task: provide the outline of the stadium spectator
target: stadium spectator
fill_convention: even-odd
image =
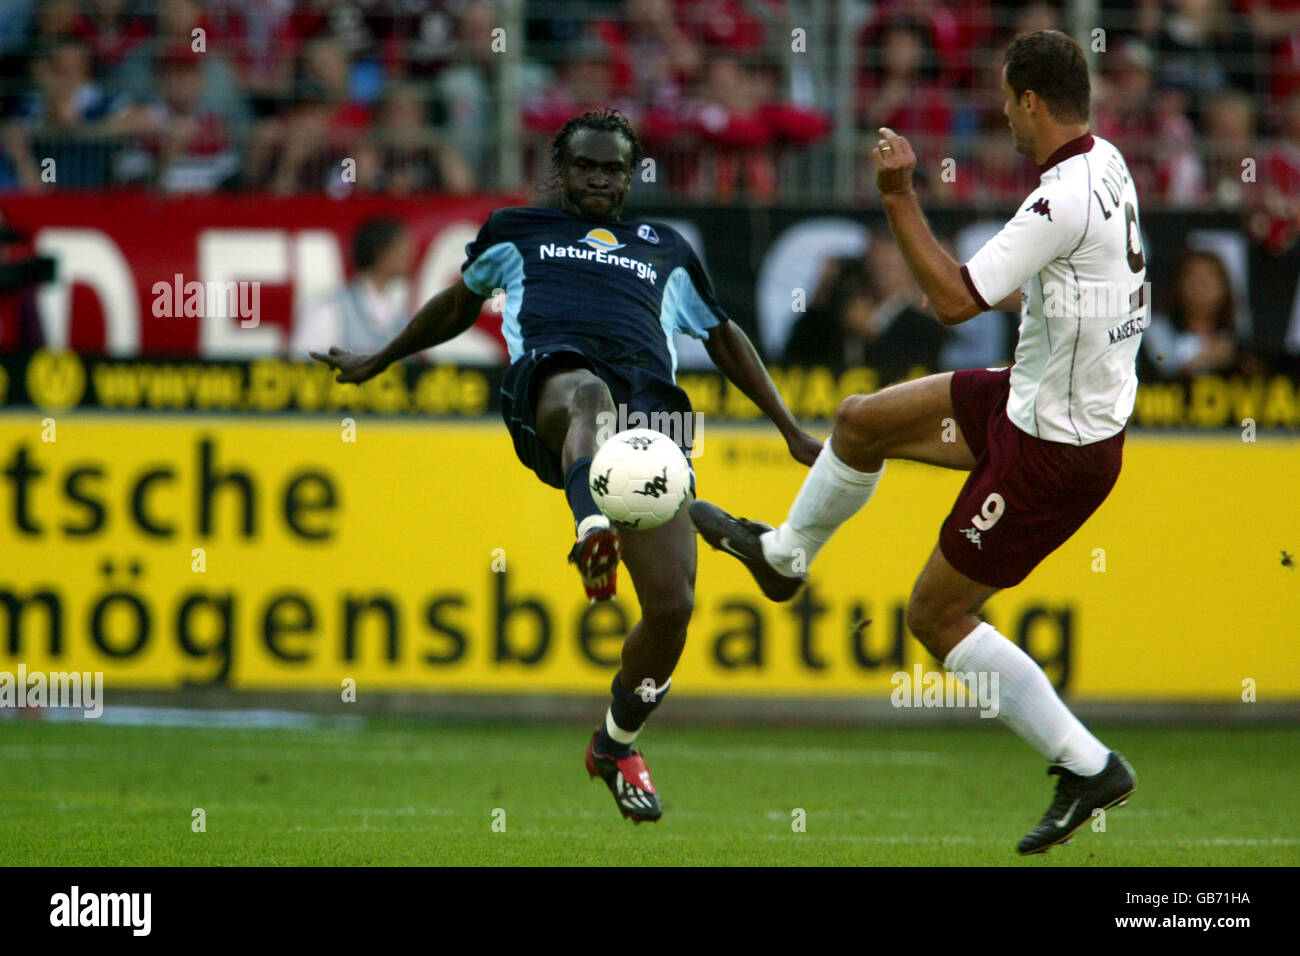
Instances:
[[[485,177],[490,156],[491,133],[497,120],[493,110],[494,95],[492,86],[500,60],[493,52],[493,30],[498,24],[494,5],[486,1],[467,4],[456,19],[456,43],[454,61],[440,72],[434,81],[433,91],[444,118],[443,132],[459,149],[481,180]],[[525,79],[522,89],[536,86]]]
[[[1289,250],[1300,236],[1300,90],[1288,97],[1284,105],[1280,136],[1261,150],[1256,173],[1258,181],[1250,187],[1247,195],[1248,217],[1247,222],[1249,234],[1271,255],[1279,256]]]
[[[826,365],[836,372],[863,365],[876,369],[882,385],[908,377],[918,367],[931,371],[938,369],[938,357],[945,338],[945,329],[925,307],[923,296],[892,237],[887,233],[875,233],[861,258],[827,260],[807,312],[793,328],[783,356],[786,364],[806,366]]]
[[[249,162],[250,178],[281,194],[327,189],[343,180],[343,159],[355,158],[371,119],[370,109],[352,87],[350,64],[345,46],[336,39],[325,37],[313,41],[305,48],[303,58],[303,78],[297,91],[296,101],[284,119],[273,118],[261,124]]]
[[[389,88],[380,107],[377,124],[357,152],[357,185],[359,190],[404,195],[429,191],[456,194],[470,193],[475,187],[474,174],[458,151],[429,127],[425,117],[425,101],[417,87],[402,82]],[[335,194],[347,194],[344,189]]]
[[[1244,204],[1247,185],[1243,179],[1243,161],[1256,156],[1255,139],[1255,111],[1250,98],[1237,90],[1227,90],[1215,95],[1205,113],[1204,168],[1202,192],[1207,205],[1226,210],[1240,210]]]
[[[405,326],[409,318],[404,286],[412,263],[413,247],[409,233],[402,223],[394,219],[374,218],[361,224],[354,236],[351,251],[353,275],[350,281],[303,308],[295,322],[289,351],[293,357],[307,358],[310,350],[325,351],[334,346],[354,351],[374,351],[383,347]]]
[[[614,106],[635,122],[638,116],[635,102],[617,100],[613,78],[614,69],[604,45],[596,41],[586,41],[571,47],[563,62],[557,64],[554,81],[543,88],[525,91],[523,121],[526,128],[549,137],[571,117],[594,108]]]
[[[1013,22],[1012,34],[1017,34],[1047,30],[1062,30],[1063,26],[1057,6],[1046,0],[1034,0],[1017,8]]]
[[[447,3],[437,0],[412,0],[403,9],[393,26],[394,36],[391,44],[390,71],[393,75],[405,74],[408,79],[423,80],[432,78],[452,61],[456,54],[455,18]]]
[[[1231,84],[1249,91],[1253,81],[1246,66],[1251,62],[1253,47],[1250,37],[1221,0],[1174,0],[1171,11],[1163,17],[1155,48],[1159,63],[1160,89],[1168,91],[1179,91],[1185,94],[1192,119],[1199,122],[1201,102]]]
[[[1252,31],[1266,55],[1270,57],[1268,82],[1256,85],[1256,93],[1270,92],[1275,99],[1283,100],[1300,90],[1300,3],[1295,0],[1240,0],[1240,7],[1248,14]]]
[[[158,64],[172,51],[184,45],[201,54],[202,91],[200,95],[200,109],[220,116],[232,135],[243,136],[251,119],[248,100],[221,47],[208,44],[210,30],[200,5],[193,0],[159,0],[153,35],[132,46],[123,57],[120,65],[108,73],[106,81],[110,89],[125,94],[134,104],[147,104],[162,99]],[[194,30],[204,30],[196,39]]]
[[[1101,82],[1102,95],[1098,97],[1096,128],[1098,135],[1112,142],[1125,153],[1140,196],[1186,203],[1200,201],[1202,173],[1197,155],[1195,130],[1186,112],[1187,93],[1176,89],[1155,91],[1154,56],[1145,44],[1135,38],[1121,42],[1112,69],[1103,74]]]
[[[1144,333],[1142,345],[1146,368],[1162,378],[1181,378],[1209,372],[1226,373],[1233,371],[1238,364],[1238,348],[1236,336],[1236,298],[1226,267],[1216,254],[1202,249],[1187,252],[1179,263],[1172,280],[1169,307],[1162,313],[1156,313]]]
[[[677,21],[670,0],[626,0],[621,16],[601,19],[594,24],[594,34],[608,48],[612,87],[618,95],[630,97],[653,109],[679,109],[690,83],[698,74],[704,61],[703,52]]]
[[[131,51],[146,39],[150,31],[148,22],[133,9],[128,0],[94,0],[88,5],[88,12],[82,16],[71,34],[85,43],[93,54],[100,70],[112,70],[117,68]]]
[[[186,44],[168,52],[160,65],[160,99],[141,108],[133,109],[130,130],[142,140],[142,148],[124,155],[117,165],[119,179],[131,178],[123,169],[134,160],[140,172],[148,176],[165,192],[212,192],[238,172],[239,157],[222,117],[201,105],[202,79],[200,56]]]
[[[215,48],[225,51],[255,118],[262,118],[276,114],[282,103],[292,92],[294,66],[299,46],[292,31],[293,0],[259,0],[254,4],[241,0],[209,0],[205,10],[204,21],[209,33],[209,41]]]
[[[1004,116],[985,115],[978,136],[974,139],[973,153],[955,168],[955,177],[947,196],[953,200],[985,208],[1018,201],[1037,185],[1038,173],[1032,162],[1017,153],[1005,149],[1006,121]],[[935,186],[944,187],[941,178]]]
[[[977,59],[973,43],[977,35],[974,31],[963,31],[958,18],[948,4],[935,0],[885,0],[875,6],[859,37],[859,61],[870,69],[878,69],[880,54],[888,50],[884,45],[883,34],[892,24],[919,25],[925,33],[924,48],[933,51],[933,63],[944,73],[936,78],[950,85],[965,84]]]
[[[859,79],[860,125],[870,133],[883,126],[906,132],[909,138],[923,153],[933,155],[942,145],[952,126],[952,112],[947,92],[937,80],[936,51],[931,47],[928,32],[924,26],[916,22],[898,21],[886,25],[880,33],[881,61],[878,70],[864,70]]]
[[[720,54],[710,58],[704,70],[691,111],[692,125],[705,142],[714,148],[705,156],[699,157],[694,176],[694,191],[724,201],[742,194],[752,200],[770,200],[776,189],[776,172],[773,152],[769,148],[774,141],[773,132],[764,119],[761,110],[761,88],[748,68],[735,56]]]
[[[1155,195],[1159,176],[1156,169],[1158,158],[1153,142],[1156,132],[1151,103],[1154,80],[1154,56],[1145,43],[1133,38],[1120,42],[1112,57],[1104,58],[1096,106],[1096,133],[1114,143],[1125,155],[1139,195],[1145,197]]]
[[[40,191],[51,185],[66,187],[103,186],[110,182],[114,145],[106,138],[121,129],[114,126],[114,118],[121,115],[122,100],[108,96],[92,78],[89,51],[77,41],[69,37],[55,42],[31,61],[34,86],[20,104],[17,117],[5,127],[5,152],[19,186],[26,191]]]
[[[749,58],[762,52],[765,36],[763,22],[752,8],[758,5],[736,0],[676,0],[675,12],[677,21],[682,24],[686,34],[702,48],[706,57],[718,52],[724,52],[743,58]],[[664,20],[673,13],[668,3],[658,0],[648,3],[642,1],[639,6],[661,8],[664,12],[660,15]],[[769,2],[766,6],[770,8],[775,5]]]

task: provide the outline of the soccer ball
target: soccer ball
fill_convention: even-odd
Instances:
[[[636,428],[614,434],[597,450],[590,467],[590,486],[595,503],[612,522],[619,527],[645,530],[659,527],[673,518],[685,503],[691,484],[689,465],[680,448],[664,434],[647,428]]]

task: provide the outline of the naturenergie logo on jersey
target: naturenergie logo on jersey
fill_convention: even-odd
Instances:
[[[612,255],[611,253],[624,247],[608,229],[594,228],[578,241],[590,247],[584,249],[574,245],[560,245],[552,242],[539,245],[539,259],[544,260],[554,258],[589,260],[602,264],[634,271],[639,278],[646,279],[653,285],[657,282],[657,271],[648,263],[629,256]]]
[[[103,672],[58,672],[28,671],[25,664],[20,664],[16,673],[0,670],[0,708],[53,708],[82,709],[84,719],[96,719],[103,714]]]

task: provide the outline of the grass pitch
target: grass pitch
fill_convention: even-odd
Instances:
[[[1073,845],[1022,860],[1013,845],[1047,807],[1053,792],[1042,761],[1000,726],[962,729],[652,728],[641,741],[667,807],[661,823],[635,826],[621,818],[602,783],[589,780],[581,764],[588,728],[370,722],[355,730],[185,729],[11,720],[0,724],[0,865],[1022,865],[1300,865],[1300,839],[1294,795],[1300,788],[1300,728],[1237,730],[1100,728],[1099,737],[1126,754],[1139,774],[1139,789],[1127,807],[1110,811],[1105,833],[1080,831]],[[206,814],[206,832],[192,832],[195,808]],[[792,829],[799,810],[805,813],[805,833]]]

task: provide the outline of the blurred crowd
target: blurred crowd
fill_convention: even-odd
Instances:
[[[987,312],[955,327],[940,326],[889,231],[873,233],[863,256],[826,259],[806,312],[793,327],[781,357],[783,364],[808,367],[825,365],[837,373],[864,365],[875,369],[883,386],[926,372],[1010,365],[1013,361],[1019,312]],[[1268,358],[1258,355],[1242,341],[1239,314],[1241,296],[1221,255],[1211,249],[1188,247],[1180,252],[1169,281],[1158,288],[1138,358],[1139,377],[1142,382],[1185,380],[1204,374],[1265,374],[1274,370]],[[941,239],[952,255],[952,246]]]
[[[0,190],[143,185],[177,193],[239,188],[295,192],[461,192],[522,184],[501,182],[503,129],[514,129],[525,179],[545,175],[546,141],[567,117],[592,106],[616,105],[631,117],[659,167],[647,178],[676,194],[699,199],[760,201],[829,191],[831,146],[852,149],[854,196],[870,194],[872,131],[885,124],[913,139],[923,160],[919,186],[933,197],[992,205],[1019,199],[1034,183],[1033,166],[1013,152],[1002,112],[999,53],[1017,31],[1068,28],[1068,4],[925,0],[794,4],[771,0],[526,0],[516,38],[502,29],[504,11],[492,0],[0,0]],[[1281,244],[1293,240],[1300,193],[1300,2],[1296,0],[1099,0],[1095,131],[1115,141],[1129,158],[1145,204],[1255,211],[1261,240]],[[501,70],[510,62],[520,91],[508,118],[499,102]],[[833,137],[835,117],[850,117],[852,137]],[[942,157],[955,160],[952,176],[940,175]]]

